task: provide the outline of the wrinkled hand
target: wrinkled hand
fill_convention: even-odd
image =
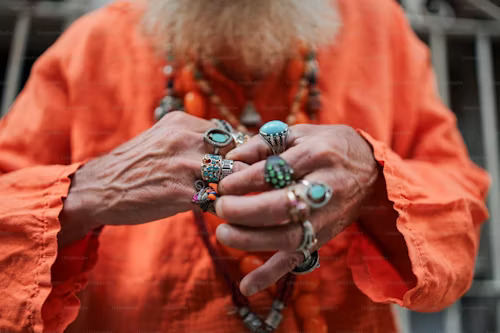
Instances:
[[[69,194],[65,202],[62,214],[62,243],[68,242],[72,239],[104,223],[112,225],[140,224],[168,217],[192,209],[191,199],[194,192],[194,182],[201,177],[200,170],[200,162],[204,154],[208,153],[212,148],[205,143],[203,137],[206,130],[215,127],[212,122],[192,116],[182,112],[171,112],[164,117],[151,128],[105,155],[88,162],[75,173]],[[80,225],[80,230],[74,229]]]
[[[237,171],[223,180],[219,185],[219,190],[224,196],[217,201],[216,208],[217,214],[230,223],[218,226],[217,237],[220,242],[228,246],[248,251],[278,251],[263,265],[249,274],[241,281],[240,288],[243,294],[251,295],[270,286],[304,260],[303,254],[295,251],[301,242],[303,234],[302,225],[295,223],[287,223],[289,219],[287,189],[272,190],[264,179],[265,158],[271,154],[268,146],[261,137],[255,136],[246,144],[230,152],[225,158],[243,161],[238,164]],[[327,205],[317,210],[312,211],[310,218],[318,240],[317,249],[331,240],[358,217],[363,202],[368,199],[378,175],[378,169],[370,146],[357,132],[348,126],[338,125],[297,125],[290,128],[288,149],[280,156],[293,167],[295,180],[305,179],[325,184],[333,188],[333,196]],[[264,192],[253,196],[242,196],[256,192]]]

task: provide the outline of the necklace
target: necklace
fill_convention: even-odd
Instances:
[[[204,77],[203,73],[194,62],[189,62],[176,74],[172,52],[169,52],[167,64],[164,69],[164,73],[167,77],[166,93],[154,113],[157,121],[166,114],[175,110],[183,110],[195,116],[202,117],[206,116],[206,106],[204,97],[208,98],[209,102],[215,105],[221,117],[227,121],[240,132],[249,133],[248,127],[257,125],[261,122],[260,115],[256,110],[252,100],[249,100],[241,113],[240,120],[236,117],[215,93],[209,83]],[[298,82],[293,91],[294,95],[290,107],[290,112],[286,120],[289,125],[308,122],[310,117],[313,121],[321,108],[321,96],[318,84],[319,68],[315,52],[300,45],[298,57],[290,59],[287,66],[287,74],[289,82]],[[206,70],[215,70],[210,65]],[[306,112],[301,112],[302,108]]]
[[[223,277],[226,284],[231,291],[233,303],[237,309],[237,313],[241,318],[245,326],[252,332],[260,333],[273,332],[280,324],[283,318],[282,312],[293,292],[293,285],[295,278],[294,274],[289,273],[279,281],[276,296],[274,300],[270,311],[265,320],[262,320],[255,312],[251,311],[248,298],[241,293],[237,284],[230,276],[229,272],[222,258],[211,243],[209,238],[209,234],[202,213],[198,211],[193,211],[198,230],[209,253],[217,272]]]
[[[298,278],[298,285],[304,293],[299,295],[299,288],[294,288],[296,277],[289,273],[270,289],[275,289],[275,298],[268,316],[263,320],[254,312],[250,309],[248,300],[239,290],[237,283],[231,278],[227,268],[210,241],[203,215],[199,212],[194,212],[196,224],[217,271],[223,277],[226,284],[231,291],[233,304],[238,309],[237,313],[241,318],[245,326],[252,332],[273,332],[281,323],[283,316],[282,312],[290,298],[294,301],[296,314],[303,320],[303,327],[306,331],[322,333],[327,331],[326,322],[320,314],[319,302],[313,292],[319,288],[319,278],[305,275]],[[215,105],[220,115],[239,131],[249,134],[248,128],[260,124],[261,120],[252,99],[248,99],[239,119],[231,113],[229,109],[214,92],[210,85],[194,62],[190,62],[176,73],[174,66],[174,59],[170,51],[164,69],[164,73],[167,77],[166,92],[159,105],[154,112],[155,119],[159,120],[168,113],[175,110],[183,110],[192,115],[206,118],[206,106],[204,98],[208,98],[211,103]],[[290,126],[296,123],[305,123],[315,119],[321,107],[320,92],[318,85],[319,68],[315,52],[300,45],[299,57],[290,59],[287,68],[287,77],[290,82],[298,82],[296,87],[292,89],[293,97],[286,121]],[[246,255],[240,262],[240,269],[245,275],[262,264],[261,258],[251,255]]]

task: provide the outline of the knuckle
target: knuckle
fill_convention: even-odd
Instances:
[[[175,149],[184,148],[192,145],[192,143],[194,140],[195,133],[192,132],[186,129],[178,129],[171,131],[169,134],[169,139],[170,143],[174,146],[171,148]]]
[[[322,141],[315,143],[313,150],[314,149],[315,158],[320,160],[322,161],[326,161],[334,159],[334,156],[332,148],[326,142]]]
[[[175,163],[175,167],[178,172],[178,174],[187,173],[185,172],[192,173],[198,175],[199,175],[200,171],[199,164],[191,160],[184,158],[178,158]]]
[[[259,170],[253,170],[249,173],[248,177],[248,181],[250,181],[253,185],[257,186],[261,187],[260,186],[264,185],[264,180],[262,172]]]
[[[162,118],[166,120],[163,121],[166,122],[168,121],[169,123],[173,122],[177,122],[180,121],[186,117],[186,115],[184,112],[180,111],[174,111],[170,112]]]

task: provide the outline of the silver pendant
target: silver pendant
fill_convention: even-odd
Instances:
[[[178,98],[168,95],[162,99],[162,100],[159,106],[155,109],[154,114],[156,121],[160,120],[160,119],[168,113],[172,111],[178,110],[182,111],[183,109],[182,101]]]
[[[256,127],[261,125],[262,120],[260,115],[251,101],[248,101],[244,108],[240,117],[240,121],[244,126],[251,127]]]

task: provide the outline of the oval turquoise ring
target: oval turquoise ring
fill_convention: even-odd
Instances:
[[[229,145],[233,142],[233,137],[231,133],[227,131],[220,128],[212,128],[205,132],[204,137],[204,141],[213,146],[214,146],[214,150],[213,154],[218,155],[220,148],[223,148]]]
[[[287,124],[281,121],[275,120],[267,123],[262,126],[259,131],[260,136],[263,138],[270,147],[273,155],[277,155],[282,153],[286,150],[287,146],[287,141],[289,132],[289,128]]]

